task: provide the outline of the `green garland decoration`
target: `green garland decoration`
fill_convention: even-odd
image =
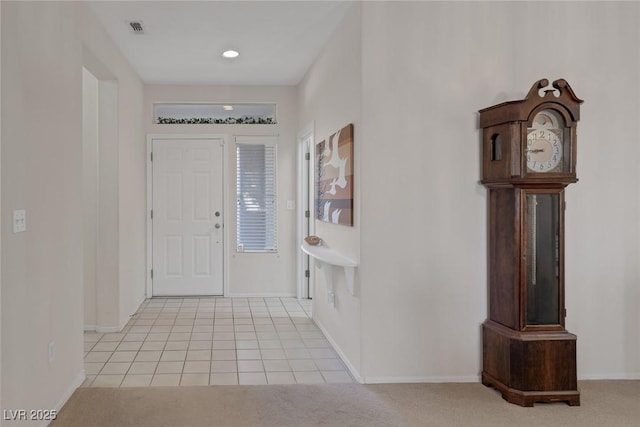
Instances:
[[[222,119],[206,118],[177,118],[159,117],[155,120],[157,124],[277,124],[275,120],[271,118],[257,118],[251,117],[229,118]]]

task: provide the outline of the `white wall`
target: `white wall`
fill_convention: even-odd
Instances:
[[[98,84],[98,119],[97,197],[98,201],[97,224],[96,301],[96,330],[100,332],[112,332],[119,331],[123,325],[121,318],[121,308],[119,304],[121,283],[119,281],[119,248],[120,234],[118,216],[120,210],[118,188],[119,169],[118,154],[119,149],[118,138],[118,84],[115,79],[111,78],[107,80],[99,79]]]
[[[555,4],[551,10],[525,4],[520,10],[534,21],[548,20],[548,24],[543,32],[531,25],[522,28],[525,40],[531,43],[538,38],[544,46],[555,45],[544,68],[532,67],[525,52],[515,52],[517,85],[523,86],[537,74],[565,77],[583,101],[578,132],[578,183],[567,189],[566,232],[567,236],[566,255],[567,329],[578,335],[578,376],[585,378],[640,378],[640,205],[640,147],[637,136],[640,105],[640,3]],[[592,25],[597,16],[598,25]],[[576,17],[567,21],[566,16]]]
[[[322,295],[316,295],[317,317],[354,369],[367,381],[476,379],[481,368],[480,324],[486,316],[486,190],[478,184],[480,157],[476,110],[505,100],[521,98],[536,79],[565,77],[584,101],[579,132],[578,182],[567,189],[567,328],[578,335],[578,375],[583,378],[627,378],[640,376],[639,290],[640,268],[640,178],[636,130],[640,109],[639,5],[635,3],[366,3],[355,5],[301,85],[299,94],[300,116],[296,113],[295,88],[148,88],[144,104],[147,111],[153,101],[201,100],[258,101],[257,97],[282,99],[279,154],[280,230],[291,230],[281,237],[282,255],[256,263],[249,253],[229,259],[240,294],[260,292],[266,276],[270,292],[295,294],[295,212],[281,210],[295,195],[295,132],[315,119],[317,141],[352,121],[355,125],[356,169],[356,226],[352,229],[318,224],[317,232],[333,247],[359,259],[357,298],[347,296],[339,280],[336,310],[322,304]],[[117,218],[117,323],[123,323],[143,297],[145,268],[145,150],[143,133],[173,133],[152,123],[150,111],[142,112],[142,83],[82,4],[70,2],[0,2],[2,156],[0,167],[1,264],[0,359],[2,409],[59,407],[82,378],[83,267],[82,196],[82,82],[83,48],[89,51],[110,70],[118,83]],[[27,232],[12,234],[10,220],[14,208],[27,210]],[[177,133],[236,133],[213,126],[175,127]],[[47,345],[53,340],[57,353],[54,363],[47,362]],[[260,127],[243,127],[238,134],[268,132]],[[540,61],[540,45],[547,49]]]
[[[299,87],[300,128],[314,120],[316,142],[350,121],[356,121],[356,218],[354,230],[316,222],[316,232],[331,246],[361,260],[357,276],[360,292],[354,299],[343,291],[334,310],[325,303],[323,276],[318,274],[314,316],[362,381],[370,382],[425,381],[477,381],[481,370],[481,324],[487,316],[487,275],[486,190],[480,183],[480,137],[476,111],[503,101],[523,98],[535,80],[565,78],[584,101],[579,129],[578,174],[580,182],[567,188],[566,239],[566,280],[567,330],[578,334],[578,374],[580,378],[637,378],[640,374],[639,261],[640,251],[640,195],[639,148],[634,137],[640,112],[640,70],[639,39],[640,5],[629,3],[364,2],[352,9]]]
[[[225,87],[211,86],[148,85],[145,87],[144,116],[144,126],[147,134],[211,134],[224,136],[226,143],[225,175],[228,198],[225,202],[225,223],[227,242],[228,291],[225,296],[296,296],[295,275],[296,271],[295,210],[286,210],[287,200],[296,200],[296,134],[297,128],[296,87],[254,86],[231,86]],[[236,253],[236,215],[235,136],[248,136],[252,135],[263,136],[273,135],[278,136],[277,160],[278,222],[278,253]],[[162,102],[231,103],[275,102],[277,106],[277,125],[180,125],[154,124],[153,104]]]
[[[87,6],[79,5],[82,10],[82,20],[78,21],[82,45],[83,63],[99,80],[99,118],[100,122],[99,149],[99,185],[98,254],[98,318],[97,327],[102,330],[116,330],[123,327],[145,298],[146,242],[146,197],[145,174],[146,148],[143,130],[143,84],[136,73],[115,46]]]
[[[354,226],[350,227],[315,221],[315,234],[321,237],[324,244],[355,260],[360,260],[361,206],[361,153],[367,150],[367,142],[363,133],[361,117],[361,102],[362,94],[360,5],[354,3],[321,53],[298,87],[299,130],[313,122],[315,143],[320,142],[350,123],[354,123]],[[314,269],[315,288],[313,317],[317,324],[321,327],[356,375],[360,369],[361,357],[360,339],[361,335],[361,295],[367,291],[360,288],[360,274],[356,272],[356,297],[350,295],[344,282],[344,275],[338,271],[334,274],[335,308],[327,303],[327,289],[324,272]]]
[[[508,88],[511,72],[508,60],[508,39],[500,22],[509,15],[499,6],[485,12],[485,5],[434,3],[379,3],[363,5],[363,110],[364,134],[367,144],[362,156],[362,254],[361,279],[363,283],[363,375],[367,381],[456,381],[477,379],[481,357],[480,326],[486,315],[486,202],[484,189],[478,184],[480,157],[476,110],[492,103],[498,93]]]
[[[362,138],[366,141],[361,158],[362,197],[361,202],[362,374],[367,381],[476,380],[481,369],[481,324],[487,316],[486,190],[480,184],[480,158],[477,110],[505,100],[522,99],[535,80],[565,78],[584,101],[579,129],[578,154],[578,183],[567,188],[566,241],[566,281],[567,329],[578,335],[578,374],[580,378],[627,378],[640,376],[639,319],[639,198],[637,122],[639,116],[639,4],[635,3],[492,3],[421,3],[369,2],[363,4],[362,52],[363,84]]]
[[[2,265],[1,243],[0,245],[0,402],[2,402],[2,363],[2,353],[1,349],[2,337],[2,316],[1,312],[2,308],[2,274],[1,263]],[[1,160],[2,134],[2,106],[0,101],[0,190],[1,188],[1,176],[2,164]],[[0,46],[2,46],[2,9],[0,6]],[[2,67],[1,54],[0,57],[0,95],[2,92],[1,88],[2,84]],[[2,221],[2,200],[0,196],[0,225]],[[1,242],[2,231],[0,226],[0,242]],[[2,425],[2,421],[0,421],[0,426]]]
[[[84,273],[83,277],[84,285],[84,323],[85,329],[95,329],[97,324],[96,305],[96,291],[98,228],[98,85],[98,81],[90,72],[83,68],[82,107],[82,113],[83,175],[82,183],[83,187],[83,235]]]
[[[13,234],[10,220],[2,223],[2,244],[1,371],[2,409],[59,408],[83,379],[83,274],[83,158],[82,135],[82,85],[83,49],[87,48],[113,72],[122,91],[120,113],[118,134],[119,154],[128,156],[126,161],[120,160],[120,186],[129,188],[119,193],[119,231],[128,235],[119,237],[119,244],[141,253],[129,256],[121,246],[119,252],[117,282],[120,305],[117,323],[135,310],[133,301],[144,294],[144,178],[144,171],[139,171],[139,165],[144,165],[144,141],[142,131],[142,85],[93,17],[85,12],[84,4],[73,2],[1,2],[2,60],[2,136],[1,193],[2,217],[11,218],[13,209],[27,209],[27,232]],[[48,344],[55,343],[55,361],[48,362]],[[130,163],[128,158],[136,159],[136,150],[143,154],[138,166]],[[25,426],[39,423],[17,422]]]
[[[78,8],[72,4],[13,3],[2,2],[2,171],[2,217],[10,218],[14,209],[27,209],[27,232],[13,234],[10,220],[2,223],[2,385],[2,408],[54,408],[82,379],[83,342],[82,338],[83,306],[82,282],[83,278],[82,199],[81,89],[82,69],[79,40],[76,25],[61,25],[78,21]],[[54,362],[48,363],[48,342],[55,342],[56,357]],[[24,31],[26,27],[40,30]],[[19,425],[33,425],[22,421]]]

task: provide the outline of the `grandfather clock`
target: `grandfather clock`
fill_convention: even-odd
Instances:
[[[564,401],[573,406],[581,404],[577,384],[576,359],[576,336],[565,330],[564,253],[564,192],[567,185],[577,182],[576,164],[577,125],[581,101],[564,79],[556,80],[550,87],[547,79],[536,81],[524,100],[507,102],[480,110],[480,126],[482,130],[482,184],[488,188],[489,288],[489,317],[483,325],[483,360],[482,383],[497,389],[505,400],[523,406],[533,406],[534,402]]]

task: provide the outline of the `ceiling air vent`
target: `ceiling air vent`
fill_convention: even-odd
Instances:
[[[128,21],[129,27],[132,33],[141,35],[144,34],[144,30],[142,21],[130,21],[129,23]]]

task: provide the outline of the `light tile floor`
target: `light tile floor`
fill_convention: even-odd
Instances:
[[[239,298],[203,297],[199,298],[155,298],[146,300],[121,333],[85,333],[85,364],[86,380],[82,387],[124,387],[243,384],[281,384],[343,382],[354,382],[342,361],[310,317],[311,301],[292,298]]]

